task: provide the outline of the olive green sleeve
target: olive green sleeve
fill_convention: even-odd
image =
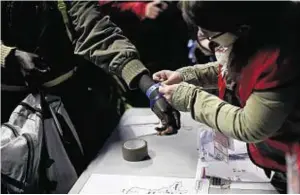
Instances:
[[[257,91],[253,92],[247,101],[244,108],[234,106],[190,84],[181,83],[172,96],[172,105],[180,111],[191,112],[192,117],[196,120],[218,130],[227,136],[246,142],[258,142],[267,138],[279,130],[282,126],[287,117],[292,111],[295,106],[297,101],[299,101],[299,93],[295,93],[298,86],[293,86],[286,88],[275,89],[266,91]],[[182,94],[186,94],[183,97]]]
[[[134,45],[124,36],[122,31],[110,20],[109,16],[105,16],[101,13],[97,2],[91,1],[71,1],[68,5],[68,15],[71,21],[74,31],[74,38],[73,42],[75,46],[75,54],[82,56],[109,73],[116,75],[124,80],[131,89],[137,88],[138,86],[136,81],[140,74],[148,74],[149,72],[139,59],[139,55]]]
[[[15,47],[11,47],[5,46],[2,42],[2,41],[0,42],[1,46],[1,67],[5,67],[7,59],[7,58],[14,48]]]
[[[183,79],[183,81],[192,84],[206,88],[217,88],[218,78],[218,69],[219,63],[217,62],[210,62],[210,63],[191,66],[185,67],[182,68],[177,70],[180,74]]]

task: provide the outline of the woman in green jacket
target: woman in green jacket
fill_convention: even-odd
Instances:
[[[300,85],[299,78],[300,74],[299,43],[297,24],[297,18],[299,18],[299,5],[294,2],[235,2],[183,1],[181,5],[184,17],[188,22],[198,26],[201,31],[210,41],[219,44],[215,51],[218,61],[203,65],[182,68],[174,72],[170,71],[162,71],[154,74],[153,78],[157,81],[163,81],[159,91],[178,110],[191,113],[192,117],[196,120],[203,123],[228,136],[248,143],[248,150],[250,157],[255,164],[268,171],[285,172],[285,154],[291,147],[295,143],[299,144],[300,136]],[[208,88],[215,87],[219,89],[219,98],[204,90]]]

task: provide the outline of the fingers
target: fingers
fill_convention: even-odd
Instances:
[[[170,135],[175,133],[177,131],[174,131],[172,126],[170,126],[165,129],[165,130],[157,132],[159,133],[157,134],[162,136],[163,135]]]
[[[170,79],[165,79],[162,84],[169,85],[173,84],[173,80],[169,78]]]
[[[165,10],[168,8],[168,4],[165,2],[161,2],[161,7],[164,11]]]
[[[158,89],[160,91],[158,92],[165,96],[169,94],[170,90],[169,88],[171,87],[165,84],[166,83],[161,83],[161,84]]]
[[[160,1],[162,0],[154,0],[153,3],[153,5],[158,6],[162,9],[164,10],[168,8],[168,4],[165,2]]]
[[[159,127],[155,127],[155,130],[159,132],[163,131],[167,129],[168,125],[166,121],[162,119],[161,122],[161,126]]]
[[[175,131],[176,133],[176,130],[174,131],[173,127],[169,125],[163,120],[162,122],[162,126],[160,127],[156,127],[155,130],[157,131],[157,135],[169,135],[174,133]]]
[[[157,17],[162,10],[159,8],[155,6],[153,7],[152,7],[149,14],[149,18],[153,19],[157,18]]]
[[[152,77],[154,81],[161,82],[163,82],[167,80],[168,78],[168,72],[167,70],[164,70],[154,73]]]
[[[154,1],[152,2],[147,4],[146,9],[146,17],[147,17],[151,19],[153,19],[157,18],[160,13],[160,12],[164,11],[162,9],[157,6],[162,3],[159,1]]]
[[[178,86],[178,84],[170,85],[166,85],[165,83],[161,83],[161,85],[158,90],[159,90],[159,93],[161,93],[168,103],[172,104],[172,97]]]
[[[159,89],[159,93],[163,94],[163,95],[167,93],[167,89],[165,84],[163,83],[162,82],[160,87],[159,85],[158,91]]]
[[[34,58],[34,60],[33,60],[35,65],[34,70],[35,71],[41,73],[45,73],[50,71],[50,67],[40,58]]]
[[[152,77],[154,81],[155,81],[159,82],[164,80],[165,76],[164,75],[164,71],[161,71],[154,73]]]
[[[169,104],[171,100],[170,92],[169,87],[170,86],[165,85],[164,86],[160,86],[159,89],[159,93],[162,94],[165,99]]]

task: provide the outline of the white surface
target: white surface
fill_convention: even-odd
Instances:
[[[116,129],[101,150],[96,158],[81,175],[69,193],[79,193],[81,189],[92,174],[112,174],[125,175],[148,176],[166,177],[195,178],[196,169],[198,156],[196,138],[197,140],[197,130],[192,126],[201,124],[196,122],[192,123],[185,123],[186,120],[194,121],[189,116],[189,114],[182,114],[182,124],[183,128],[176,135],[168,136],[162,136],[152,135],[142,136],[143,140],[147,141],[150,159],[139,162],[128,162],[123,159],[121,150],[123,142],[129,139],[123,138],[124,134],[126,138],[126,130],[122,129],[121,133],[119,129]],[[153,112],[149,109],[136,108],[129,110],[132,116],[152,116]],[[138,125],[135,125],[133,130],[135,130]],[[127,134],[132,134],[131,129]]]
[[[154,135],[157,134],[157,133],[155,129],[158,125],[149,124],[147,125],[141,125],[123,126],[119,126],[118,129],[118,133],[121,140],[127,140],[132,139],[138,137],[150,135]]]
[[[182,128],[177,135],[167,136],[147,135],[142,137],[148,144],[149,155],[151,159],[139,162],[128,162],[123,159],[121,149],[124,142],[128,137],[132,137],[136,135],[132,131],[145,133],[147,128],[141,128],[137,131],[141,125],[134,125],[133,129],[118,129],[114,132],[100,152],[98,156],[82,174],[69,193],[79,193],[92,174],[111,174],[127,176],[128,175],[154,177],[167,177],[186,178],[195,180],[197,169],[198,158],[197,143],[197,137],[199,137],[199,129],[202,125],[190,118],[190,114],[184,113],[182,116]],[[274,191],[250,190],[228,189],[227,190],[210,188],[208,193],[250,193],[254,194],[263,193],[274,193]],[[144,109],[136,108],[130,110],[125,117],[142,116],[142,117],[153,116],[151,109]]]
[[[156,134],[155,127],[159,126],[160,121],[159,120],[156,115],[145,115],[147,116],[139,115],[135,115],[133,111],[135,109],[128,110],[130,111],[125,112],[120,121],[118,125],[117,130],[119,133],[120,139],[125,140],[132,139],[137,137]]]
[[[156,125],[160,123],[160,122],[157,116],[155,115],[142,116],[140,115],[134,115],[133,110],[129,110],[128,112],[125,112],[120,121],[119,126],[123,126],[138,125],[156,124]]]
[[[195,183],[194,179],[177,178],[167,177],[157,177],[135,176],[111,175],[93,174],[89,179],[79,194],[104,194],[102,193],[109,194],[115,194],[119,193],[130,194],[179,194],[196,193]]]

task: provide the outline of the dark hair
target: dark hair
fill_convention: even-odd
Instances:
[[[279,48],[281,57],[291,56],[295,57],[300,54],[298,49],[299,45],[299,4],[289,1],[268,2],[264,1],[183,1],[179,5],[181,8],[183,17],[187,23],[190,23],[211,31],[220,32],[230,32],[239,36],[237,40],[234,44],[229,59],[231,72],[239,72],[244,66],[248,64],[249,59],[258,51],[262,49],[266,49]],[[242,25],[250,27],[244,32],[239,30]]]

